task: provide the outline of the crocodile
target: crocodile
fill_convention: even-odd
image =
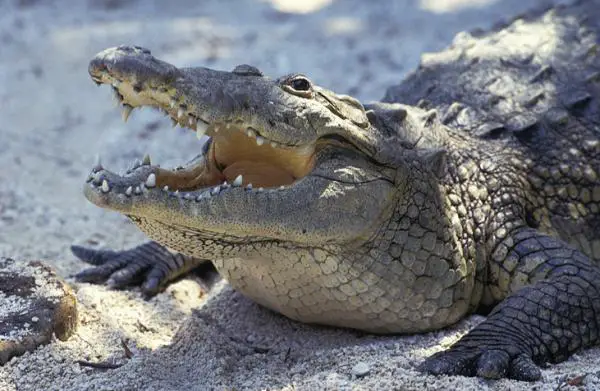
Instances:
[[[143,293],[154,294],[179,275],[211,263],[233,288],[266,307],[297,321],[358,329],[373,333],[419,333],[448,327],[474,311],[488,316],[449,349],[426,358],[417,368],[424,373],[536,380],[541,376],[540,364],[563,361],[575,351],[598,343],[600,320],[600,104],[600,2],[588,0],[528,15],[488,32],[460,33],[446,51],[424,55],[418,69],[388,91],[382,101],[367,103],[322,88],[300,73],[271,79],[251,65],[239,65],[229,73],[201,67],[179,68],[154,57],[149,50],[136,46],[121,46],[103,50],[90,61],[89,72],[94,82],[111,86],[122,105],[124,120],[136,107],[152,106],[201,137],[198,156],[185,165],[169,170],[152,164],[148,156],[121,175],[96,164],[84,185],[84,194],[93,204],[127,215],[152,241],[122,252],[73,246],[75,254],[96,266],[80,272],[76,278],[120,287],[141,281]]]

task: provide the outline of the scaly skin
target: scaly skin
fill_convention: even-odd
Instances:
[[[155,292],[185,266],[186,270],[209,260],[234,288],[267,307],[299,321],[355,328],[378,333],[411,333],[438,329],[452,324],[473,310],[494,308],[488,318],[447,351],[432,356],[419,367],[425,372],[534,380],[540,377],[539,363],[562,360],[578,349],[598,342],[600,315],[600,234],[598,230],[600,199],[600,108],[598,40],[600,3],[585,1],[567,8],[555,10],[476,39],[463,34],[448,51],[425,57],[422,66],[399,86],[390,88],[383,102],[364,105],[311,84],[303,75],[270,80],[253,67],[239,66],[231,73],[199,68],[180,69],[158,60],[143,48],[120,47],[103,51],[90,63],[90,74],[97,83],[113,84],[126,110],[145,104],[163,109],[175,120],[212,137],[199,158],[182,170],[171,172],[151,165],[149,159],[123,177],[96,166],[85,188],[85,195],[97,205],[127,214],[151,239],[172,250],[155,247],[159,257],[143,252],[156,243],[129,250],[128,257],[143,259],[126,265],[120,253],[83,252],[83,258],[101,258],[104,264],[81,275],[88,280],[109,278],[120,287],[145,269],[154,268],[145,290]],[[256,139],[260,147],[246,141]]]

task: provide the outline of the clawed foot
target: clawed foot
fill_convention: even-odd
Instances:
[[[434,354],[418,367],[419,371],[437,375],[447,375],[476,376],[491,379],[509,378],[524,381],[532,381],[539,380],[542,372],[529,355],[518,351],[518,347],[500,348],[486,348],[485,343],[478,347],[469,347],[462,345],[460,341],[448,350]]]
[[[152,296],[159,292],[172,280],[206,262],[198,259],[171,252],[166,248],[155,242],[149,242],[125,251],[96,250],[78,246],[71,246],[72,251],[79,259],[96,266],[84,270],[74,276],[78,281],[96,283],[106,282],[107,285],[113,288],[120,288],[141,283],[141,291],[148,296]]]

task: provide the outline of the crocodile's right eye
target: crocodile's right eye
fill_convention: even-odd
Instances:
[[[299,74],[289,76],[283,80],[282,88],[288,92],[302,97],[308,98],[312,97],[313,87],[311,82],[306,76]]]
[[[294,90],[299,91],[308,91],[311,89],[311,85],[310,81],[306,78],[302,76],[298,76],[300,77],[295,78],[290,81],[290,85]]]

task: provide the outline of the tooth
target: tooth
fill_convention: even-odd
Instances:
[[[251,183],[250,183],[246,185],[246,189],[248,190],[252,190],[253,187]]]
[[[144,165],[151,165],[151,160],[149,154],[145,154],[143,158],[142,163]]]
[[[163,187],[163,191],[169,191],[169,189],[168,185],[166,185]]]
[[[151,173],[147,178],[145,183],[146,187],[151,188],[152,188],[156,186],[156,175],[153,173]]]
[[[255,131],[253,129],[249,128],[248,128],[246,132],[247,136],[250,137],[256,137],[257,135]]]
[[[178,124],[178,121],[173,118],[171,118],[171,124],[173,128],[176,128]]]
[[[100,172],[96,172],[93,176],[93,181],[95,185],[100,185],[103,178]]]
[[[211,190],[211,194],[214,195],[215,195],[219,194],[220,190],[220,186],[217,186]]]
[[[113,80],[114,81],[110,84],[114,87],[117,88],[120,86],[121,82],[118,80]]]
[[[272,141],[271,140],[270,145],[271,147],[276,148],[278,147],[278,144],[276,142]]]
[[[279,188],[279,190],[285,190],[285,186],[283,185],[282,184]]]
[[[170,107],[173,108],[176,106],[177,102],[175,99],[171,99],[170,102]]]
[[[125,193],[127,196],[131,196],[133,190],[132,186],[130,186],[126,189]]]
[[[256,190],[259,192],[260,192],[264,191],[264,188],[262,187],[260,187]]]
[[[264,144],[265,140],[263,137],[259,136],[256,137],[256,142],[258,146],[260,146]]]
[[[127,121],[133,109],[132,105],[124,104],[122,106],[122,118],[124,122],[128,122]]]
[[[103,193],[108,193],[110,190],[109,184],[108,183],[106,179],[105,178],[102,182],[101,189]]]
[[[206,131],[208,128],[208,124],[205,123],[201,121],[200,121],[198,122],[197,123],[196,134],[197,138],[201,138],[205,135]]]
[[[242,185],[243,180],[243,176],[241,174],[237,176],[232,183],[232,184],[234,187],[238,187]]]
[[[178,118],[182,118],[185,113],[183,108],[181,107],[180,107],[177,112],[177,114]]]
[[[136,195],[137,194],[141,194],[142,192],[141,188],[139,187],[141,186],[136,186],[134,191]]]

